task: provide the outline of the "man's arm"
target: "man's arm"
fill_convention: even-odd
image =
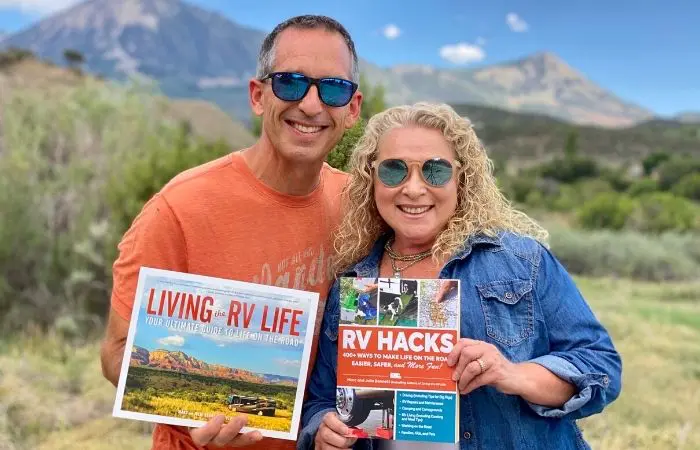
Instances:
[[[101,347],[101,363],[103,376],[108,380],[116,387],[118,383],[129,326],[129,322],[120,317],[113,308],[110,308],[109,316],[105,335]]]

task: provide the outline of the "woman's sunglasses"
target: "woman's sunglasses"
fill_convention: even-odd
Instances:
[[[308,77],[300,73],[286,72],[274,72],[260,79],[261,82],[271,78],[271,84],[274,95],[284,101],[294,102],[299,101],[305,97],[310,89],[311,85],[316,85],[320,99],[325,104],[332,107],[342,107],[349,103],[358,87],[356,83],[341,78],[329,77],[320,79]]]
[[[400,159],[387,159],[380,161],[374,161],[371,166],[377,169],[377,174],[380,181],[388,187],[397,187],[404,183],[408,177],[409,171],[412,166],[416,165],[420,166],[420,172],[424,181],[431,186],[436,187],[440,187],[446,185],[452,177],[453,173],[453,164],[445,159],[439,158],[433,158],[423,161],[407,161]],[[461,165],[458,161],[454,161],[454,165],[459,168]]]

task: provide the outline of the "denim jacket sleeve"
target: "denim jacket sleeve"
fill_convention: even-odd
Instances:
[[[302,408],[301,424],[302,428],[297,443],[297,449],[302,450],[313,449],[315,436],[325,414],[331,411],[335,411],[336,391],[337,343],[338,324],[340,311],[339,298],[339,284],[336,279],[329,293],[320,330],[317,354],[307,390],[307,398]]]
[[[548,249],[541,247],[541,256],[536,283],[536,294],[543,312],[548,333],[550,352],[529,361],[541,365],[576,387],[576,394],[560,407],[554,408],[527,403],[539,416],[575,419],[586,417],[600,412],[620,395],[621,387],[622,362],[607,331],[597,319],[566,270]]]

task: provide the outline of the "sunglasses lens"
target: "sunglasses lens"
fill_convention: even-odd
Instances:
[[[272,77],[272,88],[275,95],[285,101],[297,101],[303,98],[308,88],[309,84],[308,80],[302,74],[288,73],[281,73]]]
[[[390,187],[398,186],[405,178],[408,172],[408,169],[406,165],[403,161],[395,159],[388,159],[380,162],[378,169],[378,177],[384,184]]]
[[[322,101],[328,105],[336,107],[345,106],[351,99],[354,92],[354,86],[349,81],[337,78],[326,78],[321,81],[320,86],[320,96]]]
[[[425,162],[422,168],[423,176],[426,182],[434,186],[442,186],[449,182],[452,176],[453,168],[449,161],[442,159],[432,159]]]

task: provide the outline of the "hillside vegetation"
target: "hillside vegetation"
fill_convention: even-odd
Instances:
[[[675,155],[693,155],[700,158],[700,123],[686,123],[656,120],[625,128],[614,129],[588,126],[575,125],[543,115],[523,113],[515,113],[489,107],[473,105],[456,104],[452,105],[460,115],[468,117],[474,124],[480,139],[487,145],[493,157],[521,164],[527,164],[533,161],[546,160],[559,153],[565,146],[569,135],[574,132],[578,138],[578,148],[580,153],[592,157],[598,158],[609,164],[618,165],[622,163],[637,163],[650,154],[660,152]]]

